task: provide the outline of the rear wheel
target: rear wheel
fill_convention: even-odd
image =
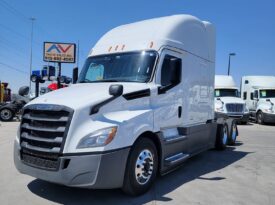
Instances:
[[[4,122],[8,121],[11,121],[14,117],[15,114],[14,111],[8,108],[4,108],[0,109],[0,120],[2,121],[6,121]]]
[[[224,150],[226,147],[228,140],[228,128],[227,124],[218,124],[216,136],[216,143],[215,148],[218,150]]]
[[[264,124],[264,120],[263,113],[262,111],[258,111],[257,113],[256,120],[257,118],[257,123],[260,124]]]
[[[231,134],[230,138],[228,140],[228,144],[230,145],[234,145],[236,141],[238,133],[237,132],[237,125],[234,121],[231,126],[231,130],[230,134]]]
[[[132,149],[128,159],[124,180],[124,184],[122,189],[125,193],[133,196],[140,195],[148,191],[154,182],[157,175],[158,165],[158,159],[157,150],[155,145],[150,139],[146,138],[142,138],[137,141]]]

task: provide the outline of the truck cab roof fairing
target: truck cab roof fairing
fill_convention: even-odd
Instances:
[[[105,34],[97,43],[91,51],[90,55],[100,55],[109,52],[123,52],[127,51],[151,49],[158,50],[164,45],[176,47],[191,53],[206,60],[214,62],[215,60],[215,35],[215,28],[211,23],[203,21],[191,15],[174,15],[172,16],[156,18],[124,25],[115,28]]]

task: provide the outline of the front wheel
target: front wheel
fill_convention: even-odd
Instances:
[[[257,118],[257,123],[260,124],[264,124],[264,119],[263,112],[262,111],[258,111],[257,113],[257,117],[256,120]]]
[[[3,121],[7,122],[8,121],[12,121],[12,118],[13,120],[15,114],[14,111],[8,108],[2,108],[0,111],[0,120]]]
[[[141,138],[136,142],[131,151],[129,156],[124,179],[124,184],[122,190],[127,194],[135,196],[140,195],[148,191],[154,182],[157,175],[158,165],[158,156],[156,147],[152,140],[145,138]]]

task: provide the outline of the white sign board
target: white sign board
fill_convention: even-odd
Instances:
[[[75,57],[76,45],[73,43],[64,43],[48,42],[44,42],[43,57],[44,61],[49,62],[71,63],[75,63]]]

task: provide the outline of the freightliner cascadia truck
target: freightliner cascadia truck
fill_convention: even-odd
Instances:
[[[17,169],[22,173],[47,181],[68,186],[97,189],[121,188],[125,192],[132,195],[139,195],[147,191],[155,180],[157,175],[164,175],[177,167],[192,156],[212,148],[224,149],[230,136],[230,122],[214,118],[214,86],[215,64],[215,30],[212,24],[189,15],[176,15],[167,17],[157,18],[120,26],[109,31],[101,38],[91,50],[80,74],[77,83],[69,87],[46,94],[28,103],[24,108],[22,119],[14,145],[14,159]]]

